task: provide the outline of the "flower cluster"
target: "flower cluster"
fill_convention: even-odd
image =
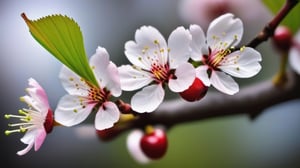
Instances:
[[[147,113],[154,112],[164,100],[166,86],[171,91],[177,93],[184,99],[188,101],[200,100],[204,96],[211,85],[221,92],[232,95],[239,91],[239,86],[231,76],[241,78],[248,78],[257,74],[261,69],[260,63],[261,59],[260,53],[249,47],[236,48],[243,36],[243,26],[242,21],[231,14],[225,14],[212,21],[205,35],[200,26],[192,25],[187,29],[181,26],[172,31],[167,40],[163,36],[157,29],[151,26],[143,26],[135,32],[135,39],[125,43],[125,55],[131,64],[117,67],[109,58],[109,54],[104,47],[98,47],[95,54],[90,57],[89,62],[79,49],[82,43],[78,44],[70,38],[70,34],[77,34],[76,38],[80,41],[81,37],[80,30],[74,21],[64,16],[55,15],[47,26],[52,30],[50,35],[42,32],[44,27],[40,25],[45,23],[49,17],[36,21],[31,21],[23,13],[23,17],[30,28],[33,35],[39,41],[64,64],[59,75],[62,85],[68,94],[62,97],[59,101],[53,116],[45,92],[35,80],[30,79],[28,84],[32,87],[27,89],[29,96],[21,97],[30,107],[19,111],[22,116],[6,115],[6,118],[19,118],[22,123],[12,124],[8,126],[20,128],[15,130],[6,131],[6,135],[15,132],[27,132],[21,141],[28,144],[28,148],[18,152],[19,156],[27,153],[34,144],[35,150],[39,149],[47,134],[57,125],[70,127],[82,123],[91,113],[95,113],[95,128],[102,137],[108,137],[104,134],[119,132],[112,129],[124,123],[121,116],[130,113],[133,117]],[[128,149],[139,162],[145,162],[162,157],[165,153],[167,148],[167,139],[164,130],[157,129],[149,131],[145,133],[140,130],[132,132],[128,138]],[[56,46],[56,36],[52,38],[52,34],[60,34],[62,30],[74,31],[66,35],[71,44],[63,42]],[[132,97],[129,104],[118,98],[123,91],[136,91]],[[60,30],[58,25],[62,19],[73,29]],[[137,150],[141,157],[137,156]],[[137,141],[140,145],[136,145]]]

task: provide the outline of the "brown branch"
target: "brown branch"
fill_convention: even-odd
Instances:
[[[247,44],[248,47],[256,48],[259,44],[263,42],[268,40],[269,37],[273,36],[275,30],[279,24],[286,16],[297,4],[300,1],[298,0],[286,0],[286,2],[285,4],[278,13],[274,17],[263,29],[252,41]]]
[[[163,102],[159,108],[154,112],[147,114],[143,114],[139,116],[132,122],[128,123],[128,125],[119,127],[114,127],[115,131],[111,130],[109,132],[114,132],[109,139],[116,137],[119,134],[127,130],[134,128],[142,128],[148,124],[157,125],[162,125],[168,128],[177,125],[189,122],[199,121],[207,119],[227,116],[240,115],[248,115],[252,120],[267,108],[287,101],[300,98],[300,76],[292,72],[287,72],[287,81],[284,86],[278,87],[273,84],[272,80],[269,80],[254,84],[243,88],[236,94],[232,96],[217,92],[209,93],[201,101],[190,103],[181,99],[172,100]]]

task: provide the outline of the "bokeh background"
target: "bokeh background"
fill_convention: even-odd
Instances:
[[[111,55],[111,60],[119,65],[128,63],[124,54],[124,42],[133,39],[135,30],[143,25],[151,25],[159,29],[166,38],[178,26],[184,25],[187,29],[190,23],[197,23],[206,29],[210,21],[219,14],[229,11],[240,17],[244,21],[245,33],[242,43],[245,44],[253,38],[272,16],[258,0],[247,1],[239,0],[228,0],[224,2],[220,0],[123,0],[119,1],[115,0],[108,1],[102,0],[93,1],[73,0],[28,0],[24,1],[14,0],[0,0],[0,72],[1,82],[0,93],[1,97],[0,106],[1,116],[7,113],[15,113],[26,104],[19,102],[19,97],[25,94],[24,88],[27,87],[27,79],[33,77],[46,89],[53,109],[55,108],[59,98],[65,94],[58,77],[61,64],[34,40],[30,34],[26,25],[19,15],[24,11],[30,19],[34,19],[51,14],[64,14],[75,19],[80,26],[84,37],[87,55],[92,55],[99,45],[105,47]],[[212,119],[176,126],[168,132],[169,144],[168,152],[164,158],[147,165],[140,165],[133,160],[126,149],[126,140],[127,132],[111,142],[100,142],[90,127],[78,126],[70,128],[59,127],[54,129],[38,152],[31,151],[24,156],[17,156],[16,152],[26,147],[18,140],[23,136],[20,134],[4,135],[8,121],[4,117],[0,117],[0,137],[1,167],[13,168],[18,167],[39,167],[48,168],[72,167],[76,168],[87,167],[147,167],[151,168],[170,167],[179,167],[248,168],[291,168],[300,167],[300,112],[300,99],[280,104],[265,110],[256,120],[250,120],[247,116],[243,115]],[[278,66],[278,57],[269,41],[256,48],[263,54],[263,69],[255,78],[238,80],[242,87],[252,83],[258,82],[272,77]],[[209,92],[214,92],[213,88]]]

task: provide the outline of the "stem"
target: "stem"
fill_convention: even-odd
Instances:
[[[288,60],[288,52],[283,52],[280,58],[281,58],[279,70],[275,76],[274,75],[273,81],[274,85],[280,87],[284,86],[284,85],[287,81],[286,73],[286,69]]]
[[[286,2],[285,4],[277,14],[263,29],[252,41],[247,44],[248,47],[256,48],[259,44],[263,42],[268,40],[269,37],[273,36],[275,30],[279,24],[286,16],[296,5],[299,1],[300,0],[286,0]]]
[[[287,79],[285,85],[280,88],[274,85],[272,80],[269,80],[254,84],[241,89],[236,95],[226,95],[219,92],[209,93],[200,101],[191,103],[178,99],[163,102],[159,108],[154,112],[140,115],[130,122],[127,127],[120,128],[120,133],[133,128],[144,128],[148,125],[163,125],[167,128],[181,124],[214,118],[237,115],[248,115],[251,119],[255,119],[265,109],[274,105],[291,100],[300,98],[300,76],[291,71],[286,73]]]

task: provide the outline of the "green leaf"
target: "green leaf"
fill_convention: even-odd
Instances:
[[[80,28],[76,22],[72,19],[66,16],[58,15],[53,15],[44,17],[37,20],[29,20],[23,12],[21,15],[25,21],[29,28],[29,30],[32,35],[39,43],[62,63],[68,67],[73,71],[83,78],[95,85],[98,86],[94,75],[89,65],[88,59],[85,52],[82,34]]]
[[[281,25],[283,25],[288,26],[293,33],[295,33],[299,30],[300,24],[299,18],[300,14],[300,3],[298,3],[290,12],[283,20],[281,23]],[[263,0],[263,2],[268,9],[274,14],[277,14],[279,11],[284,5],[286,1],[287,0]]]

